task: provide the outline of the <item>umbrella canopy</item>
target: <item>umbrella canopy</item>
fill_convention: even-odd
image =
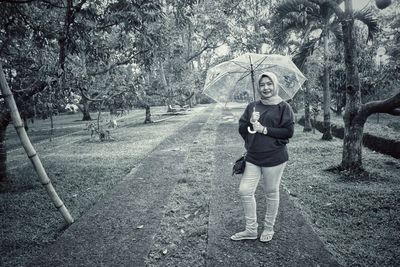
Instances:
[[[222,103],[231,102],[248,102],[256,98],[255,92],[258,87],[256,83],[259,75],[265,72],[273,72],[277,77],[279,85],[279,96],[285,100],[292,99],[306,79],[304,76],[288,56],[247,53],[236,58],[219,64],[209,69],[207,73],[207,76],[203,92],[218,102]]]

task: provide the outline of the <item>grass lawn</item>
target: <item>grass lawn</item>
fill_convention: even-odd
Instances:
[[[35,119],[34,121],[28,120],[28,134],[32,143],[35,144],[44,140],[48,140],[60,137],[64,138],[63,136],[80,132],[79,133],[83,135],[87,135],[87,127],[88,121],[82,121],[83,114],[79,112],[74,114],[61,114],[53,117],[53,135],[51,135],[51,124],[50,119]],[[120,117],[110,116],[108,112],[102,112],[100,117],[101,125],[103,125],[112,118],[114,118],[118,121],[123,121],[127,118],[133,118],[145,121],[144,118],[145,111],[142,109],[135,109],[130,111],[124,116]],[[20,147],[20,141],[12,124],[7,127],[6,136],[7,143],[6,144],[8,150],[16,149]],[[159,114],[166,112],[166,107],[162,106],[158,106],[150,108],[154,118],[159,119]],[[98,114],[97,112],[91,112],[92,122],[97,122]]]
[[[339,174],[325,170],[340,163],[341,155],[342,140],[335,138],[331,141],[320,141],[321,134],[304,133],[301,126],[297,126],[295,136],[289,145],[291,159],[282,182],[294,200],[302,210],[326,245],[342,264],[346,266],[399,266],[400,262],[398,251],[400,247],[400,183],[399,179],[400,167],[400,161],[391,157],[377,153],[366,148],[363,149],[363,163],[370,176],[352,180],[347,177],[345,173]]]
[[[364,148],[363,152],[364,166],[371,175],[348,181],[345,173],[335,173],[324,170],[340,163],[342,140],[335,138],[331,141],[320,141],[321,134],[303,133],[301,126],[296,125],[295,135],[288,145],[290,157],[283,179],[283,188],[289,192],[292,199],[339,262],[346,266],[399,266],[400,232],[400,185],[399,181],[400,161]],[[112,134],[114,140],[106,142],[91,141],[89,134],[84,131],[51,141],[46,140],[38,142],[35,146],[57,190],[74,217],[78,219],[104,195],[120,182],[129,171],[136,166],[166,137],[204,110],[205,106],[198,106],[182,116],[176,116],[166,121],[148,125],[143,125],[144,111],[138,116],[126,117]],[[209,195],[209,182],[212,176],[213,162],[212,148],[215,141],[215,131],[220,120],[220,112],[217,108],[194,143],[185,162],[185,169],[165,206],[159,234],[155,239],[147,264],[160,267],[160,263],[175,267],[180,262],[201,264],[205,256]],[[1,246],[2,255],[0,265],[12,266],[29,264],[31,258],[35,257],[37,250],[54,241],[63,232],[63,220],[59,212],[55,210],[21,148],[10,152],[8,156],[8,164],[10,171],[10,181],[0,186]],[[243,110],[243,106],[235,106],[231,110],[237,120]],[[175,258],[171,253],[180,246],[181,257]],[[193,238],[184,240],[179,237],[186,234]]]

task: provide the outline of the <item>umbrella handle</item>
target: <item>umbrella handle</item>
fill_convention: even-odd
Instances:
[[[249,133],[254,134],[257,132],[253,130],[252,131],[249,125],[247,128],[247,129]]]
[[[249,133],[254,134],[257,132],[255,130],[251,130],[250,126],[248,126],[247,129]],[[257,111],[256,110],[255,105],[253,108],[253,112]]]

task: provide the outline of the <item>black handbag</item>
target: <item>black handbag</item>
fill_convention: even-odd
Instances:
[[[238,159],[235,162],[232,169],[232,177],[235,174],[243,174],[245,169],[246,163],[246,153],[245,153]]]

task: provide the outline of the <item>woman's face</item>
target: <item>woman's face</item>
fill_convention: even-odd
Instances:
[[[275,95],[274,85],[272,81],[269,77],[265,76],[261,78],[259,82],[259,92],[262,100],[263,99],[267,99]]]

